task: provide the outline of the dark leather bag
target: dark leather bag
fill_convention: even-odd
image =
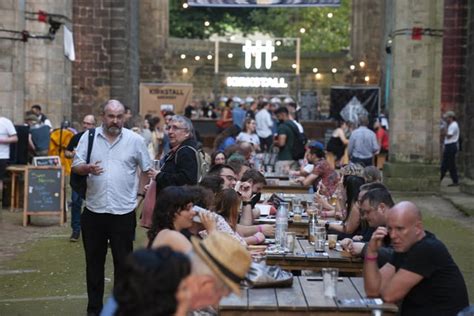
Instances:
[[[72,171],[71,170],[70,181],[70,185],[73,191],[74,191],[79,194],[79,196],[83,199],[85,199],[86,195],[87,187],[87,179],[88,175],[81,175],[77,174]],[[88,147],[87,152],[86,163],[89,164],[90,162],[90,158],[94,139],[95,131],[95,129],[91,129],[87,131],[88,135]]]

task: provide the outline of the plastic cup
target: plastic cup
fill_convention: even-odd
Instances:
[[[284,236],[285,240],[285,247],[288,251],[290,253],[294,253],[295,249],[296,241],[296,233],[294,232],[285,232]]]
[[[336,298],[337,286],[339,269],[335,268],[324,268],[323,267],[322,272],[324,291],[324,296],[330,298]]]
[[[338,235],[336,234],[329,234],[328,237],[328,245],[329,249],[334,249],[336,248],[337,240]]]

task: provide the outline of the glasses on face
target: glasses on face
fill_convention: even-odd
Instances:
[[[174,130],[172,131],[185,130],[188,128],[183,127],[179,127],[175,125],[168,125],[166,128],[167,131]]]

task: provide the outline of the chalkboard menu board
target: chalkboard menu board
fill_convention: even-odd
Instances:
[[[300,119],[305,120],[310,120],[315,119],[318,113],[317,114],[317,108],[316,110],[318,100],[317,99],[317,93],[316,91],[308,90],[304,90],[302,91],[301,92],[301,100],[300,104],[301,108],[301,115]]]
[[[28,167],[26,171],[25,180],[25,192],[24,215],[24,227],[27,223],[30,215],[52,215],[60,217],[60,224],[62,224],[64,220],[64,214],[63,210],[64,200],[64,175],[61,167]]]

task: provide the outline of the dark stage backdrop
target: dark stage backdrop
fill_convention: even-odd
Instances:
[[[377,86],[333,86],[331,89],[330,98],[331,102],[330,107],[330,118],[337,120],[341,119],[340,112],[349,102],[354,96],[358,99],[365,109],[368,110],[370,122],[372,122],[379,116],[380,104],[380,88]]]

